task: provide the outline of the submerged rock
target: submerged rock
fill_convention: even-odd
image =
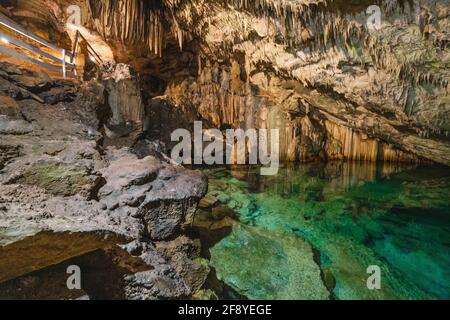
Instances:
[[[286,233],[291,237],[304,239],[314,246],[314,262],[320,265],[321,277],[332,298],[348,300],[368,299],[447,299],[450,275],[447,270],[448,256],[445,241],[449,235],[447,213],[449,204],[447,195],[450,184],[448,169],[441,167],[418,167],[364,163],[339,163],[291,166],[281,169],[278,176],[258,180],[258,171],[248,170],[247,178],[237,182],[232,171],[227,174],[214,172],[210,173],[210,194],[225,193],[232,197],[228,201],[242,202],[245,197],[253,203],[253,209],[242,208],[238,211],[240,224],[247,226],[241,230],[236,227],[211,249],[212,262],[222,280],[235,288],[253,292],[267,291],[267,281],[247,280],[260,274],[264,278],[270,277],[263,271],[259,271],[259,263],[245,263],[244,261],[257,261],[265,263],[259,256],[277,256],[268,249],[278,245],[277,238],[270,234]],[[380,290],[369,290],[367,286],[368,266],[380,267],[382,286]],[[203,219],[195,223],[205,228],[214,226]],[[260,239],[250,232],[254,229],[259,230]],[[280,260],[279,270],[287,273]],[[241,255],[241,259],[235,259],[234,255]],[[266,243],[262,248],[257,242]],[[253,237],[258,238],[258,242],[252,241]],[[247,291],[239,291],[245,295]]]
[[[287,300],[304,299],[328,299],[330,294],[322,281],[319,266],[315,263],[311,245],[306,241],[293,235],[280,231],[274,231],[241,225],[234,228],[231,234],[211,249],[211,265],[215,268],[219,278],[243,295],[251,299],[282,299]]]

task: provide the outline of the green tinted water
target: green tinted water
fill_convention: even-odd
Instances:
[[[208,229],[211,234],[221,234],[220,229],[229,228],[222,238],[212,243],[209,252],[211,263],[220,279],[239,293],[252,299],[450,299],[450,199],[450,170],[440,167],[414,167],[364,163],[331,163],[283,167],[277,176],[261,177],[258,169],[240,168],[235,170],[223,169],[208,170],[210,181],[209,202],[215,206],[201,210],[196,219],[196,227]],[[369,266],[379,266],[381,289],[370,290],[367,285]]]

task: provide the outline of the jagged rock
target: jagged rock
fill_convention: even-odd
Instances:
[[[170,150],[175,143],[171,141],[171,133],[180,128],[191,130],[193,121],[196,120],[196,114],[195,110],[192,110],[187,107],[180,108],[173,100],[166,96],[158,96],[149,101],[145,108],[145,113],[144,130],[149,138],[161,140],[167,147]]]
[[[140,0],[82,2],[84,22],[98,31],[110,43],[118,60],[130,61],[143,75],[142,79],[125,64],[109,64],[102,83],[94,81],[81,84],[53,81],[45,74],[22,69],[10,64],[0,63],[0,131],[2,138],[0,164],[3,168],[0,178],[0,214],[1,244],[10,243],[43,230],[81,232],[94,231],[111,232],[132,241],[127,251],[143,260],[150,270],[136,270],[122,278],[125,297],[134,299],[177,298],[188,296],[201,287],[206,267],[182,251],[192,245],[177,236],[191,222],[199,200],[206,192],[207,179],[199,173],[170,165],[158,147],[146,148],[150,144],[135,141],[142,132],[142,120],[148,138],[155,136],[170,152],[168,134],[176,128],[189,128],[193,120],[201,119],[211,127],[280,129],[281,160],[306,161],[341,159],[361,161],[419,162],[425,159],[449,165],[449,61],[448,4],[429,0],[411,2],[379,0],[383,15],[381,29],[367,29],[366,2],[347,8],[342,1],[321,0],[313,1],[267,0],[255,2],[232,0],[161,1],[156,5]],[[300,293],[293,286],[304,283],[301,267],[313,278],[318,299],[328,296],[312,258],[309,244],[280,233],[264,233],[238,227],[229,241],[218,246],[212,259],[219,269],[222,260],[239,259],[247,254],[244,244],[257,247],[262,266],[272,270],[282,262],[284,270],[292,271],[292,279],[262,271],[261,290],[252,290],[255,278],[238,270],[219,270],[224,279],[230,271],[239,275],[233,286],[252,297],[311,298],[311,287]],[[237,225],[221,207],[215,208],[218,202],[244,214],[254,209],[248,197],[220,193],[203,201],[195,223],[202,228],[221,230]],[[67,47],[65,35],[57,26],[67,24],[62,1],[22,3],[18,1],[7,12],[39,21],[27,26],[48,25],[59,46]],[[102,149],[106,146],[139,146],[139,149]],[[150,88],[145,103],[141,90]],[[170,245],[153,242],[175,239]]]
[[[231,209],[228,207],[223,206],[220,206],[212,208],[211,213],[212,218],[215,220],[222,220],[227,217],[228,217],[232,218],[236,216],[235,212]]]
[[[368,145],[379,145],[379,150],[390,150],[386,156],[379,151],[376,155],[377,160],[402,161],[417,161],[423,158],[448,165],[448,72],[448,6],[431,0],[423,0],[407,3],[384,0],[378,4],[383,13],[383,23],[375,31],[367,26],[366,2],[350,8],[329,0],[299,2],[285,1],[263,1],[256,5],[241,1],[161,1],[159,6],[146,5],[141,0],[100,3],[88,2],[84,8],[89,13],[84,19],[106,38],[120,60],[129,61],[159,88],[155,90],[175,103],[169,107],[153,108],[154,100],[149,103],[145,128],[170,128],[179,108],[192,121],[191,115],[202,118],[214,127],[283,128],[282,159],[301,159],[309,161],[319,158],[342,158],[354,160],[373,158],[374,152],[366,150]],[[125,64],[111,64],[105,75],[105,82],[113,112],[113,124],[144,120],[144,108],[140,96],[136,77]],[[344,155],[347,146],[342,146],[339,155],[338,140],[328,134],[318,155],[314,139],[297,139],[298,123],[308,113],[323,128],[324,119],[349,132],[350,150],[358,150]],[[360,143],[355,132],[368,135],[368,143]],[[299,155],[305,149],[312,154]],[[332,146],[330,152],[325,151],[327,144]],[[155,56],[164,56],[164,61],[158,60]],[[175,45],[187,51],[175,50]],[[148,81],[141,81],[143,89]]]
[[[199,200],[206,194],[207,182],[206,177],[199,172],[189,171],[179,168],[174,168],[158,159],[150,156],[139,160],[133,153],[128,155],[112,160],[110,166],[101,171],[106,181],[106,185],[100,190],[99,194],[103,199],[109,209],[114,210],[120,205],[129,206],[131,211],[135,211],[135,215],[143,220],[145,227],[145,233],[153,240],[163,240],[173,236],[182,227],[191,223]]]
[[[130,71],[129,66],[122,64],[118,64],[112,67],[112,71],[104,75],[104,84],[108,94],[108,103],[111,109],[112,115],[110,121],[112,125],[123,125],[131,123],[138,123],[142,124],[144,107],[142,101],[139,82],[135,73]]]
[[[0,113],[1,115],[5,115],[11,118],[18,119],[20,118],[20,112],[19,107],[16,101],[12,98],[8,96],[0,96]]]
[[[62,83],[52,82],[39,89],[44,101],[24,99],[19,88],[11,80],[1,79],[0,88],[8,94],[3,105],[16,108],[20,119],[12,119],[5,115],[0,115],[0,132],[2,136],[0,163],[2,170],[0,174],[0,230],[0,254],[3,247],[20,254],[14,247],[24,243],[34,244],[31,237],[44,231],[50,231],[56,234],[69,232],[87,236],[90,232],[115,237],[114,243],[131,243],[125,248],[129,253],[118,252],[83,258],[84,246],[75,244],[75,251],[67,251],[54,259],[48,255],[49,260],[32,263],[23,261],[23,265],[39,267],[43,273],[41,278],[50,283],[54,274],[47,268],[51,263],[62,267],[70,258],[88,264],[94,261],[108,264],[114,286],[101,285],[87,273],[90,298],[166,299],[188,297],[203,284],[208,268],[198,258],[198,249],[186,255],[182,255],[183,245],[177,250],[179,258],[172,260],[164,254],[165,250],[158,251],[148,236],[158,239],[174,238],[180,235],[183,228],[191,223],[199,200],[206,193],[207,181],[203,174],[180,167],[174,167],[163,158],[149,156],[139,159],[129,148],[118,149],[112,147],[102,150],[102,135],[96,130],[109,119],[110,111],[104,99],[104,87],[94,80],[80,85],[69,82]],[[32,268],[18,268],[10,274],[11,281],[4,285],[5,292],[21,286],[23,274],[37,271]],[[24,296],[38,285],[32,281],[22,288]],[[102,245],[92,242],[93,247],[87,250],[106,250]],[[171,209],[167,214],[157,203],[163,203]],[[52,93],[52,89],[57,90],[58,96],[54,98],[44,98]],[[6,264],[16,257],[11,255],[2,259]],[[40,79],[29,79],[29,83],[40,83]],[[41,239],[45,242],[47,238],[44,234]],[[39,250],[45,250],[44,244]]]
[[[87,189],[87,191],[91,189],[93,183],[86,177],[86,173],[82,171],[78,171],[74,168],[69,168],[57,163],[41,163],[43,164],[38,164],[32,167],[19,178],[9,182],[11,183],[24,184],[39,186],[44,189],[49,193],[58,196],[73,196]]]
[[[212,207],[217,204],[218,200],[217,198],[211,195],[206,195],[205,197],[200,200],[199,204],[199,208],[203,209],[207,209]]]
[[[6,164],[11,160],[20,156],[20,149],[21,149],[19,145],[6,145],[0,144],[0,170],[3,169]]]
[[[47,104],[55,104],[61,102],[70,102],[74,100],[76,95],[75,88],[70,86],[69,87],[63,86],[57,86],[59,87],[54,87],[47,91],[40,93],[39,96]]]
[[[31,125],[27,122],[23,120],[17,120],[9,118],[8,116],[0,115],[0,132],[1,134],[10,135],[22,135],[27,134],[33,131],[33,129]]]
[[[125,297],[132,300],[153,300],[158,298],[162,299],[173,298],[178,298],[186,296],[190,294],[190,290],[186,285],[181,276],[177,274],[172,266],[168,264],[161,253],[152,244],[136,240],[121,247],[132,255],[140,259],[149,266],[148,270],[142,270],[136,273],[128,275],[124,277],[125,285],[124,287]]]
[[[13,64],[4,62],[0,62],[0,70],[1,70],[7,74],[12,75],[22,75],[23,73],[21,69],[17,66]]]
[[[209,290],[201,290],[194,294],[193,297],[194,300],[206,301],[211,300],[219,300],[216,293],[212,290],[208,289]]]
[[[200,245],[199,241],[194,242],[194,241],[184,236],[182,236],[170,242],[160,242],[156,243],[156,246],[175,267],[178,273],[183,276],[184,280],[193,293],[199,291],[203,286],[209,274],[210,270],[208,263],[205,259],[200,258]]]

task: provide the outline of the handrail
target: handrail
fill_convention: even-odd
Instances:
[[[6,52],[7,54],[15,56],[24,60],[26,60],[38,65],[40,65],[56,73],[60,73],[61,69],[46,63],[34,58],[23,55],[23,54],[6,47],[4,47],[0,45],[0,51]],[[64,78],[66,78],[68,74],[74,76],[74,74],[65,72],[65,70],[62,70]]]
[[[35,52],[40,55],[45,57],[56,62],[61,62],[59,58],[55,57],[52,55],[39,49],[32,46],[16,38],[7,35],[1,32],[0,33],[0,39],[4,39],[5,40],[9,43],[11,43],[21,47]],[[70,66],[75,68],[75,64],[71,63],[66,64]],[[62,53],[62,48],[61,51]]]
[[[80,41],[83,40],[87,45],[88,52],[93,59],[96,60],[95,62],[100,65],[103,65],[104,62],[87,40],[78,29],[76,32],[75,41],[74,43],[71,61],[73,62],[75,60],[78,47]]]
[[[67,75],[76,76],[77,72],[76,57],[80,41],[86,41],[88,53],[91,60],[101,66],[103,65],[103,61],[83,35],[77,30],[74,44],[72,52],[66,52],[66,50],[58,47],[39,37],[29,32],[4,14],[0,12],[0,25],[24,37],[61,54],[61,56],[57,57],[19,39],[19,38],[0,32],[0,39],[6,44],[10,44],[31,51],[40,56],[60,64],[60,68],[43,61],[34,58],[12,49],[0,43],[0,51],[3,51],[9,54],[42,66],[57,73],[61,73],[65,79]],[[67,72],[67,68],[71,68],[73,72]],[[70,63],[65,59],[69,58]]]
[[[56,51],[61,51],[61,49],[54,45],[50,43],[44,39],[33,34],[24,29],[21,25],[17,23],[13,20],[7,17],[7,16],[0,12],[0,25],[2,25],[7,28],[16,32],[27,38],[36,42],[40,44]],[[72,54],[68,54],[69,58],[72,58]]]

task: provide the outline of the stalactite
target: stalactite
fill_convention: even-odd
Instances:
[[[105,38],[114,38],[119,39],[122,43],[127,44],[145,43],[151,52],[161,57],[164,47],[164,40],[166,31],[163,26],[163,21],[166,11],[161,7],[154,3],[140,0],[111,0],[99,1],[89,0],[89,4],[91,15],[97,23],[97,28]]]
[[[326,150],[329,159],[342,159],[356,161],[370,161],[374,162],[378,161],[395,162],[419,162],[419,160],[416,156],[398,149],[391,145],[374,138],[371,138],[364,134],[356,131],[348,127],[342,126],[326,120],[326,127],[328,134],[328,140]]]
[[[427,52],[427,48],[422,48],[416,53],[412,51],[401,54],[395,51],[396,43],[404,31],[392,29],[392,39],[384,39],[374,34],[370,34],[364,24],[350,15],[346,16],[330,8],[332,1],[321,0],[313,1],[295,1],[281,0],[277,1],[263,0],[252,2],[237,0],[221,0],[224,4],[232,6],[240,10],[246,10],[254,14],[277,22],[282,26],[280,31],[284,44],[292,48],[301,48],[307,46],[314,52],[326,52],[329,48],[334,46],[344,50],[349,58],[359,63],[363,63],[365,57],[370,57],[374,65],[378,68],[387,70],[398,79],[413,79],[414,84],[431,84],[447,90],[449,85],[448,74],[445,68],[435,69],[432,75],[429,70],[423,70],[416,65],[422,65]],[[382,2],[383,12],[395,12],[408,17],[414,15],[415,7],[405,6],[393,6],[386,2]],[[308,37],[309,30],[315,35],[312,39]]]

